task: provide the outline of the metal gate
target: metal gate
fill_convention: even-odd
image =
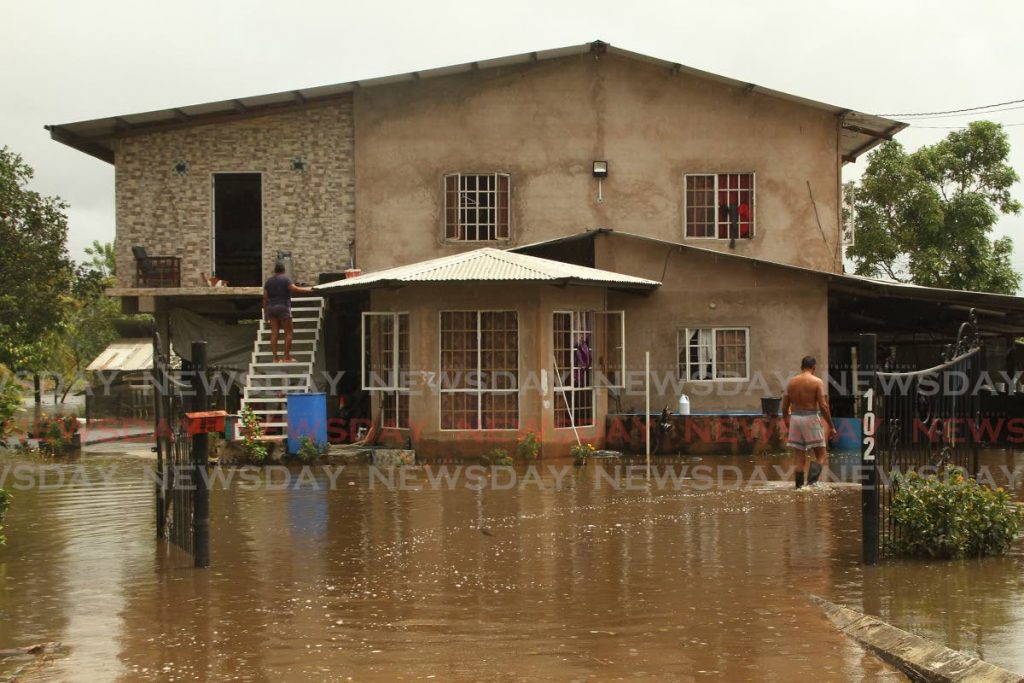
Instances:
[[[206,434],[187,436],[182,419],[186,410],[206,410],[209,402],[206,383],[201,380],[206,368],[206,342],[197,342],[192,345],[193,370],[189,406],[185,404],[181,389],[172,376],[169,359],[163,352],[159,332],[153,331],[153,391],[157,469],[155,497],[157,538],[166,539],[192,556],[196,567],[209,567],[209,494],[206,477],[208,447]]]
[[[973,309],[968,320],[960,326],[955,343],[946,347],[941,364],[924,370],[909,372],[874,371],[863,399],[862,424],[863,439],[862,452],[863,479],[864,561],[873,565],[891,542],[899,540],[900,529],[893,522],[890,509],[895,487],[892,475],[915,471],[921,473],[941,473],[947,465],[960,468],[972,477],[977,476],[981,420],[981,388],[984,354]],[[862,335],[860,351],[861,366],[870,371],[877,366],[875,335]]]

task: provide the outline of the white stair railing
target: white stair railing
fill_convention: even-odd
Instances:
[[[241,402],[242,409],[250,408],[260,422],[266,438],[283,439],[287,432],[287,393],[305,393],[313,390],[313,369],[316,351],[319,344],[325,306],[324,299],[320,297],[299,297],[292,299],[292,310],[294,334],[290,355],[294,361],[273,362],[270,339],[271,331],[269,322],[261,320],[251,359]],[[282,329],[278,339],[278,356],[284,357],[284,334]]]

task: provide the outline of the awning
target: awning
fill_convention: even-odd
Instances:
[[[111,343],[87,366],[86,371],[106,371],[135,372],[153,369],[153,342],[151,338],[126,338],[117,340]]]

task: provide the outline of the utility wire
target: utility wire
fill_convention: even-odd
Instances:
[[[950,110],[929,112],[915,113],[879,114],[879,116],[894,117],[920,117],[969,112],[1003,106],[1024,103],[1024,99],[1015,100],[987,105]]]
[[[994,113],[1024,109],[1024,105],[1019,105],[992,109],[954,114],[945,114],[930,116],[917,116],[916,120],[936,119],[955,118],[960,118],[970,116],[985,116]]]
[[[946,130],[965,129],[970,126],[916,126],[916,125],[911,128],[915,130],[920,129],[935,129]],[[1003,127],[1011,127],[1024,126],[1024,123],[999,123]]]

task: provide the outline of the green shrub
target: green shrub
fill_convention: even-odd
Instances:
[[[925,477],[913,472],[905,475],[897,474],[894,478],[895,489],[891,505],[891,514],[898,533],[890,548],[895,553],[908,556],[951,559],[1003,554],[1020,533],[1024,510],[1015,505],[1003,488],[991,490],[964,476],[959,469],[948,466],[942,475]]]
[[[3,524],[5,515],[10,503],[10,498],[6,491],[0,488],[0,546],[4,545],[6,541],[3,531]]]
[[[250,462],[257,465],[263,464],[267,456],[267,444],[261,440],[263,434],[260,422],[250,406],[245,406],[241,412],[243,443],[243,447]]]
[[[492,465],[505,466],[510,466],[514,464],[513,458],[503,449],[497,448],[494,449],[488,454],[487,459]]]
[[[22,402],[22,390],[15,377],[5,366],[0,365],[0,438],[6,437],[13,431],[14,421],[14,414],[23,411]]]
[[[320,444],[316,442],[309,436],[304,436],[300,438],[300,443],[297,456],[301,461],[308,463],[313,462],[326,455],[327,449],[327,443]]]
[[[36,436],[41,440],[40,448],[54,455],[60,455],[66,452],[71,446],[75,435],[79,429],[79,424],[76,417],[72,415],[60,416],[51,416],[43,414],[35,425]]]
[[[519,458],[526,462],[531,462],[537,459],[540,453],[541,445],[537,435],[533,432],[530,432],[521,439],[517,441],[517,453]]]

